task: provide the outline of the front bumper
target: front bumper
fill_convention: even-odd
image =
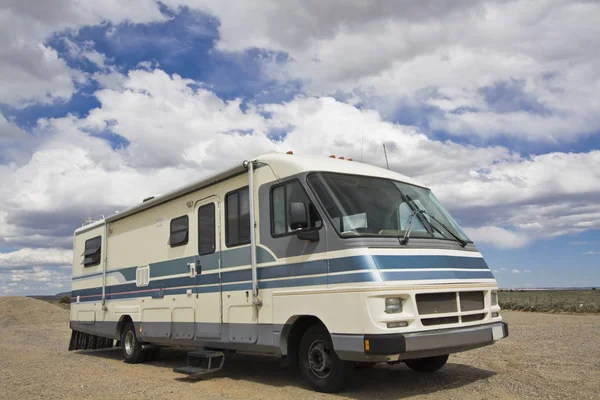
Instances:
[[[508,336],[508,325],[504,322],[500,321],[480,325],[456,328],[442,329],[407,333],[354,335],[332,334],[332,339],[336,352],[341,359],[352,361],[393,361],[455,353],[493,344],[496,341]]]
[[[411,357],[402,357],[402,354],[412,353],[416,355],[426,352],[431,353],[449,354],[453,352],[462,351],[491,344],[495,341],[508,336],[508,325],[503,321],[489,324],[459,328],[443,329],[421,332],[375,335],[364,335],[365,345],[365,353],[369,355],[383,355],[400,354],[402,358],[413,358]],[[368,351],[366,346],[368,340]]]

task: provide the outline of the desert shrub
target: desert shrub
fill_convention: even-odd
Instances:
[[[63,296],[59,299],[59,303],[62,304],[70,304],[71,302],[71,298],[68,296]]]

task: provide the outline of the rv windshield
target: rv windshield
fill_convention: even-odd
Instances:
[[[309,184],[323,205],[335,228],[342,237],[403,237],[412,218],[411,237],[431,238],[457,240],[450,233],[436,227],[436,222],[441,222],[458,237],[467,242],[471,241],[451,216],[442,206],[430,190],[400,182],[382,178],[332,173],[314,173],[308,176]]]

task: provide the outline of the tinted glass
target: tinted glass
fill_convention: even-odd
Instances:
[[[273,218],[273,234],[277,235],[286,233],[286,214],[285,191],[285,185],[277,187],[273,189],[272,194]]]
[[[290,226],[291,217],[290,216],[290,205],[295,202],[303,202],[307,207],[309,215],[309,223],[308,228],[317,228],[321,226],[321,219],[316,209],[303,188],[299,181],[295,180],[274,188],[271,193],[273,212],[272,235],[278,235],[293,232]]]
[[[169,243],[171,247],[174,247],[184,245],[188,243],[188,233],[189,219],[187,215],[171,220],[170,229],[170,236]]]
[[[85,242],[84,257],[83,263],[85,267],[92,266],[100,264],[101,254],[101,238],[102,237],[98,236],[91,239],[89,239]]]
[[[200,255],[213,253],[215,250],[216,241],[215,216],[215,203],[210,203],[210,204],[200,207],[198,211],[198,250]]]
[[[226,196],[226,242],[227,246],[234,246],[248,243],[250,240],[250,220],[249,205],[248,188],[245,188],[238,191],[231,193]]]

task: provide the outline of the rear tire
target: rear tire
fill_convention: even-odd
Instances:
[[[145,358],[145,354],[142,350],[142,347],[136,336],[135,329],[133,323],[130,321],[126,323],[126,324],[121,334],[121,347],[125,363],[131,363],[129,364],[139,363],[143,362]]]
[[[446,363],[450,355],[441,355],[439,356],[430,357],[414,359],[409,359],[404,361],[407,366],[411,369],[417,372],[428,373],[437,371],[443,367]]]
[[[341,360],[334,351],[332,341],[328,331],[322,324],[316,324],[307,329],[302,338],[300,343],[299,356],[299,363],[301,372],[303,376],[316,391],[328,393],[334,393],[343,390],[351,377],[354,367],[354,363]]]

